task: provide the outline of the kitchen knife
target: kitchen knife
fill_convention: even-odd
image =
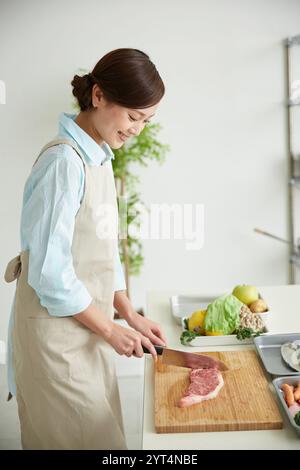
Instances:
[[[154,345],[157,354],[162,356],[162,363],[169,365],[184,367],[193,369],[208,368],[214,368],[223,371],[229,370],[225,363],[219,360],[207,355],[192,353],[170,349],[158,345]],[[144,353],[150,354],[150,352],[147,348],[143,346]]]

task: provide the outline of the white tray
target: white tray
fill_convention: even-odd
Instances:
[[[171,314],[174,320],[181,326],[182,318],[186,317],[190,317],[194,311],[202,309],[206,309],[209,303],[213,302],[216,298],[220,296],[220,293],[213,296],[205,296],[175,295],[170,298],[170,304]]]
[[[170,297],[170,302],[171,314],[176,323],[180,324],[184,330],[186,330],[184,326],[184,319],[190,317],[195,310],[206,309],[207,305],[212,302],[222,294],[219,293],[213,296],[201,296],[177,295]],[[253,344],[255,338],[249,338],[242,340],[238,340],[235,335],[221,335],[217,336],[199,336],[187,344],[194,346],[200,347],[204,346],[231,345],[238,345]],[[267,323],[265,320],[265,332],[260,336],[266,336],[269,332]]]
[[[205,346],[229,345],[254,344],[254,338],[249,338],[241,340],[237,339],[236,335],[232,334],[232,335],[205,336],[198,336],[194,339],[187,344],[187,345],[200,347]],[[184,322],[185,318],[181,319],[183,331],[187,331]],[[264,332],[259,336],[264,336],[268,334],[268,330],[266,326]]]

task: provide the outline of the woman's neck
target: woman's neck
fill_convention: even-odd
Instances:
[[[85,111],[80,111],[75,120],[76,124],[80,127],[94,140],[95,140],[98,145],[101,146],[103,145],[104,141],[103,139],[92,124],[92,120],[90,118],[90,113],[89,113]]]

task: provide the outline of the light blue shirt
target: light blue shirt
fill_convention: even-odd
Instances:
[[[84,284],[78,279],[74,271],[71,250],[76,216],[84,193],[84,185],[85,175],[83,162],[74,150],[68,144],[48,148],[38,159],[25,183],[21,219],[21,250],[29,250],[28,284],[34,289],[40,300],[41,305],[46,308],[51,316],[66,316],[75,314],[87,308],[92,299]],[[62,113],[59,118],[59,129],[58,136],[74,140],[82,151],[86,164],[90,166],[100,166],[104,161],[108,161],[112,172],[111,160],[114,155],[108,144],[104,143],[101,147],[81,128],[75,122],[76,115]],[[9,323],[8,340],[8,381],[9,391],[15,396],[15,387],[12,363],[12,345],[11,336],[13,324],[13,318],[14,300]],[[116,271],[115,290],[126,290],[124,275],[118,252],[115,261]]]

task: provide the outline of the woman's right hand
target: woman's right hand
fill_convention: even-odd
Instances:
[[[119,325],[107,318],[105,314],[99,310],[96,306],[91,303],[85,310],[74,315],[73,317],[101,337],[113,347],[118,354],[130,356],[142,357],[144,353],[143,352],[142,346],[146,347],[152,355],[155,360],[157,359],[157,353],[151,341],[141,333],[130,328],[126,328]]]
[[[153,345],[149,339],[138,332],[132,329],[124,327],[112,322],[110,333],[104,338],[115,350],[118,354],[122,355],[139,357],[143,357],[144,352],[143,351],[142,346],[144,346],[148,349],[152,356],[155,361],[157,358],[157,353]]]

